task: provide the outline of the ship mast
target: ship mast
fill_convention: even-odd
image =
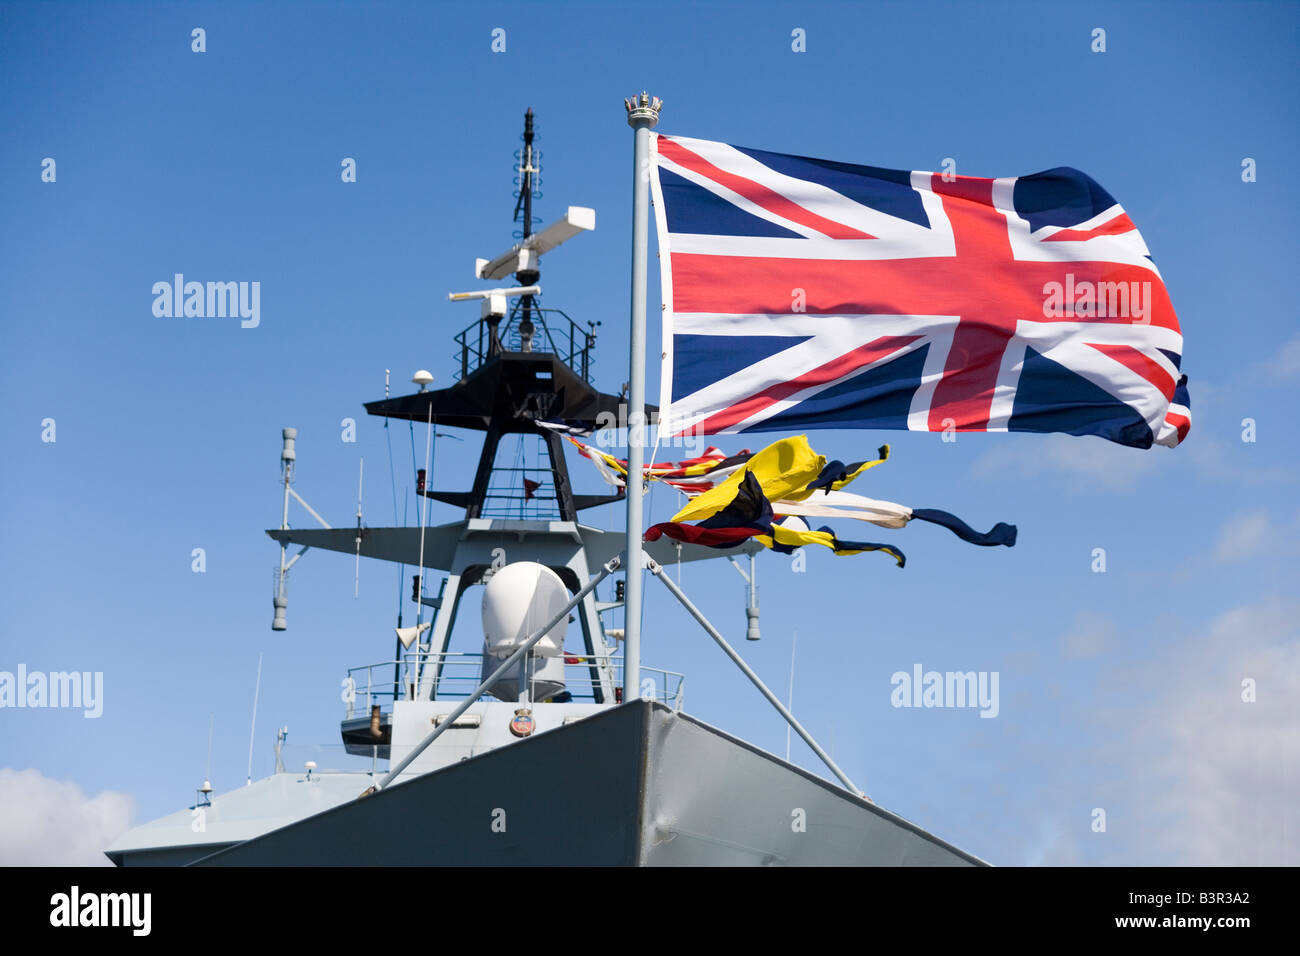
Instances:
[[[533,123],[534,115],[531,107],[526,110],[523,138],[524,148],[520,154],[519,177],[519,189],[515,212],[515,221],[522,221],[521,240],[526,244],[533,232],[532,204],[536,181],[534,177],[540,175],[540,153],[534,154],[534,143],[535,135]],[[532,339],[535,329],[532,322],[533,298],[532,294],[524,294],[520,300],[521,316],[520,331],[523,352],[531,351]],[[521,286],[533,286],[540,277],[540,271],[535,268],[524,268],[515,275]]]
[[[515,243],[494,258],[475,260],[474,276],[489,285],[512,277],[517,284],[450,294],[451,301],[480,303],[480,317],[455,337],[460,374],[451,386],[433,390],[428,373],[417,374],[418,391],[367,402],[369,415],[418,423],[439,430],[449,428],[483,432],[483,442],[471,489],[439,490],[427,474],[417,474],[416,495],[465,509],[460,520],[427,528],[329,528],[294,528],[286,520],[267,533],[281,545],[342,552],[444,573],[439,592],[427,594],[422,574],[410,599],[435,611],[422,633],[408,635],[417,645],[402,693],[423,701],[438,699],[458,608],[469,588],[486,583],[503,561],[531,560],[555,571],[572,595],[586,588],[593,571],[630,549],[666,561],[695,561],[754,552],[753,542],[723,550],[658,541],[641,544],[640,481],[627,483],[639,501],[627,533],[597,529],[578,522],[580,510],[624,500],[624,488],[608,494],[577,494],[570,485],[562,431],[590,433],[625,415],[625,396],[600,392],[590,380],[597,321],[580,326],[561,310],[540,305],[541,257],[596,225],[594,209],[571,206],[553,223],[535,232],[533,201],[539,194],[541,160],[531,109],[524,116],[523,146],[516,154]],[[623,606],[629,626],[640,614],[624,601],[600,602],[588,591],[573,616],[580,626],[593,702],[608,703],[640,697],[639,653],[627,646],[628,673],[620,689],[615,672],[618,632],[606,632],[600,615]],[[540,441],[545,453],[531,468],[498,460],[498,446],[511,435]],[[640,349],[633,354],[635,421],[644,422],[644,361],[644,304],[642,300]],[[644,428],[634,435],[631,474],[640,474],[644,457]],[[284,626],[283,573],[279,574],[275,606],[277,630]],[[640,558],[626,580],[626,595],[640,594]],[[306,505],[290,487],[285,494]],[[644,293],[645,266],[641,261],[641,288]]]

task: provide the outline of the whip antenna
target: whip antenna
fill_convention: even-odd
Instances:
[[[359,562],[362,537],[362,493],[364,469],[364,458],[360,460],[358,491],[358,504],[356,516],[355,559],[354,598],[359,597]]]

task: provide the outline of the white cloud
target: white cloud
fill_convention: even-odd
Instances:
[[[89,799],[75,783],[50,779],[34,769],[18,770],[0,767],[0,865],[13,866],[53,865],[64,866],[88,866],[111,865],[103,852],[130,824],[136,808],[134,798],[124,793],[105,791]]]
[[[1106,615],[1095,611],[1083,610],[1076,614],[1072,629],[1061,639],[1061,649],[1064,656],[1071,659],[1092,658],[1110,649],[1114,641],[1116,630],[1113,620]]]
[[[1264,552],[1272,545],[1274,537],[1273,526],[1266,511],[1258,511],[1239,516],[1226,523],[1221,530],[1215,550],[1216,557],[1223,561],[1235,561]]]
[[[1059,817],[1049,818],[1040,814],[1032,822],[1026,821],[1025,826],[1034,834],[1026,849],[1023,866],[1080,866],[1085,864],[1080,848],[1072,833],[1072,822]]]
[[[1290,520],[1274,518],[1269,511],[1260,510],[1236,516],[1221,528],[1215,550],[1215,557],[1222,561],[1233,561],[1245,558],[1260,558],[1266,555],[1277,558],[1280,554],[1292,559],[1300,550],[1300,512],[1295,513]]]
[[[1279,380],[1288,380],[1300,376],[1300,335],[1296,335],[1279,349],[1265,364],[1265,369],[1272,378]]]
[[[1036,441],[1000,444],[991,448],[972,463],[971,472],[976,477],[1018,477],[1033,476],[1046,472],[1062,472],[1073,485],[1122,489],[1132,487],[1160,463],[1157,455],[1171,453],[1167,448],[1137,449],[1123,446],[1091,436],[1080,437],[1056,434],[1035,436]]]
[[[1050,700],[1061,708],[1059,733],[1079,732],[1068,746],[1058,735],[1033,735],[1012,765],[1024,791],[1024,802],[1006,810],[1024,822],[1006,852],[1013,863],[1033,865],[1243,865],[1300,866],[1300,599],[1274,598],[1229,610],[1208,623],[1187,629],[1172,616],[1113,636],[1110,618],[1091,612],[1080,613],[1060,639],[1062,663],[1081,679],[1079,694]],[[1105,809],[1105,832],[1091,830],[1093,808]],[[1088,660],[1069,660],[1070,651],[1102,649]],[[1244,701],[1243,681],[1253,681],[1254,702]],[[1039,705],[1047,704],[1045,681]]]
[[[1195,865],[1300,865],[1300,674],[1300,602],[1287,599],[1234,609],[1213,621],[1206,638],[1170,652],[1171,677],[1165,694],[1148,710],[1138,730],[1152,748],[1141,791],[1150,797],[1143,812],[1156,849],[1168,863]],[[1256,702],[1243,702],[1244,680],[1254,680]]]
[[[1243,455],[1238,425],[1221,423],[1210,414],[1200,393],[1212,391],[1207,384],[1192,394],[1193,427],[1187,440],[1175,450],[1156,445],[1149,449],[1130,448],[1092,436],[1049,434],[1023,437],[1018,441],[1001,441],[974,459],[970,467],[971,477],[1002,482],[1042,475],[1063,475],[1067,488],[1097,488],[1125,491],[1156,478],[1182,483],[1192,476],[1244,484],[1291,483],[1295,475],[1284,466],[1260,464],[1251,444]]]

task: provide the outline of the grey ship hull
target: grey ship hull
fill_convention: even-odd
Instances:
[[[981,861],[899,817],[695,719],[644,700],[610,709],[588,719],[417,777],[203,857],[191,866],[309,866],[784,865],[983,865]]]

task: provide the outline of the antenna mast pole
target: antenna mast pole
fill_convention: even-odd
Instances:
[[[251,776],[255,736],[256,720],[260,691],[260,685],[262,669],[263,654],[259,651],[259,658],[255,688],[252,722],[250,732],[250,742],[246,785],[251,786]]]
[[[533,175],[535,171],[533,161],[533,144],[534,140],[533,115],[532,109],[528,108],[525,115],[524,148],[521,167],[521,199],[523,207],[522,238],[526,240],[532,233],[532,223]]]
[[[634,131],[634,184],[629,385],[627,432],[628,443],[627,518],[624,672],[623,701],[628,702],[640,698],[640,633],[644,563],[642,537],[643,533],[643,473],[645,442],[645,404],[646,303],[650,162],[650,131],[657,124],[662,101],[643,92],[637,97],[626,99],[627,121]]]
[[[356,535],[355,539],[356,549],[354,587],[354,598],[359,597],[359,555],[362,538],[362,493],[364,470],[364,458],[360,460],[359,475],[357,520]]]
[[[522,210],[522,240],[526,242],[532,234],[532,205],[535,182],[534,177],[540,168],[535,162],[534,145],[534,115],[531,107],[526,110],[523,139],[524,143],[519,170],[520,174],[520,194],[516,209],[516,218]],[[532,322],[533,294],[523,294],[520,304],[522,312],[519,330],[522,351],[532,351],[531,342],[535,329]],[[539,277],[539,272],[535,267],[520,271],[515,275],[522,286],[533,286]]]
[[[422,622],[424,604],[422,599],[424,584],[424,558],[425,536],[429,500],[427,495],[422,503],[419,548],[418,586],[415,592],[417,603],[417,611],[416,654],[414,664],[414,675],[416,695],[420,693],[422,684],[425,678],[425,663],[422,659],[423,648],[419,628]],[[432,427],[432,402],[429,403],[428,411],[425,466],[428,473],[433,432]],[[434,679],[436,681],[439,663],[435,662]],[[430,699],[435,695],[431,690]]]

